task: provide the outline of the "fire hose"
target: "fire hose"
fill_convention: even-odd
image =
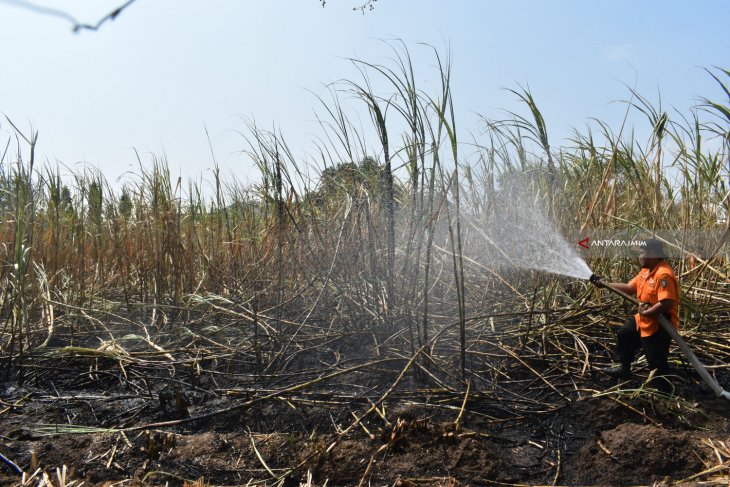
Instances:
[[[724,390],[714,377],[705,368],[685,341],[679,334],[677,330],[669,320],[664,315],[658,315],[657,318],[659,323],[677,344],[689,361],[694,369],[717,396],[730,400],[730,392]],[[637,299],[608,284],[601,282],[602,286],[615,294],[632,303],[638,306],[643,304]],[[591,276],[590,281],[595,283],[600,279],[595,274]]]

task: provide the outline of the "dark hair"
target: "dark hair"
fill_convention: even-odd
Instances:
[[[642,248],[649,257],[660,258],[666,258],[666,255],[664,251],[664,247],[663,242],[657,239],[646,239]]]

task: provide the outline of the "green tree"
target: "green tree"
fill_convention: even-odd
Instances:
[[[133,204],[128,192],[126,188],[123,188],[119,199],[118,208],[119,213],[126,222],[131,217],[131,213],[133,208]]]
[[[101,227],[102,221],[103,197],[101,185],[96,181],[92,181],[89,186],[87,198],[88,204],[88,212],[89,220],[96,230],[97,230]]]

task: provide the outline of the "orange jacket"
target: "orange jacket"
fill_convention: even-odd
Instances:
[[[653,269],[643,269],[628,283],[635,291],[639,301],[652,305],[669,298],[674,303],[669,313],[671,322],[678,328],[679,289],[676,276],[666,260],[662,260]],[[648,337],[657,332],[660,326],[657,318],[643,316],[637,313],[635,316],[637,327],[642,337]]]

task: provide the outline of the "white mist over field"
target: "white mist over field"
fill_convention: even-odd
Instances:
[[[546,215],[544,201],[526,188],[518,186],[501,191],[493,198],[491,216],[485,221],[466,218],[466,224],[482,238],[483,244],[477,247],[473,241],[468,250],[471,258],[482,264],[492,267],[508,267],[527,270],[535,270],[582,279],[589,279],[592,272],[577,250],[575,242],[568,242]]]

